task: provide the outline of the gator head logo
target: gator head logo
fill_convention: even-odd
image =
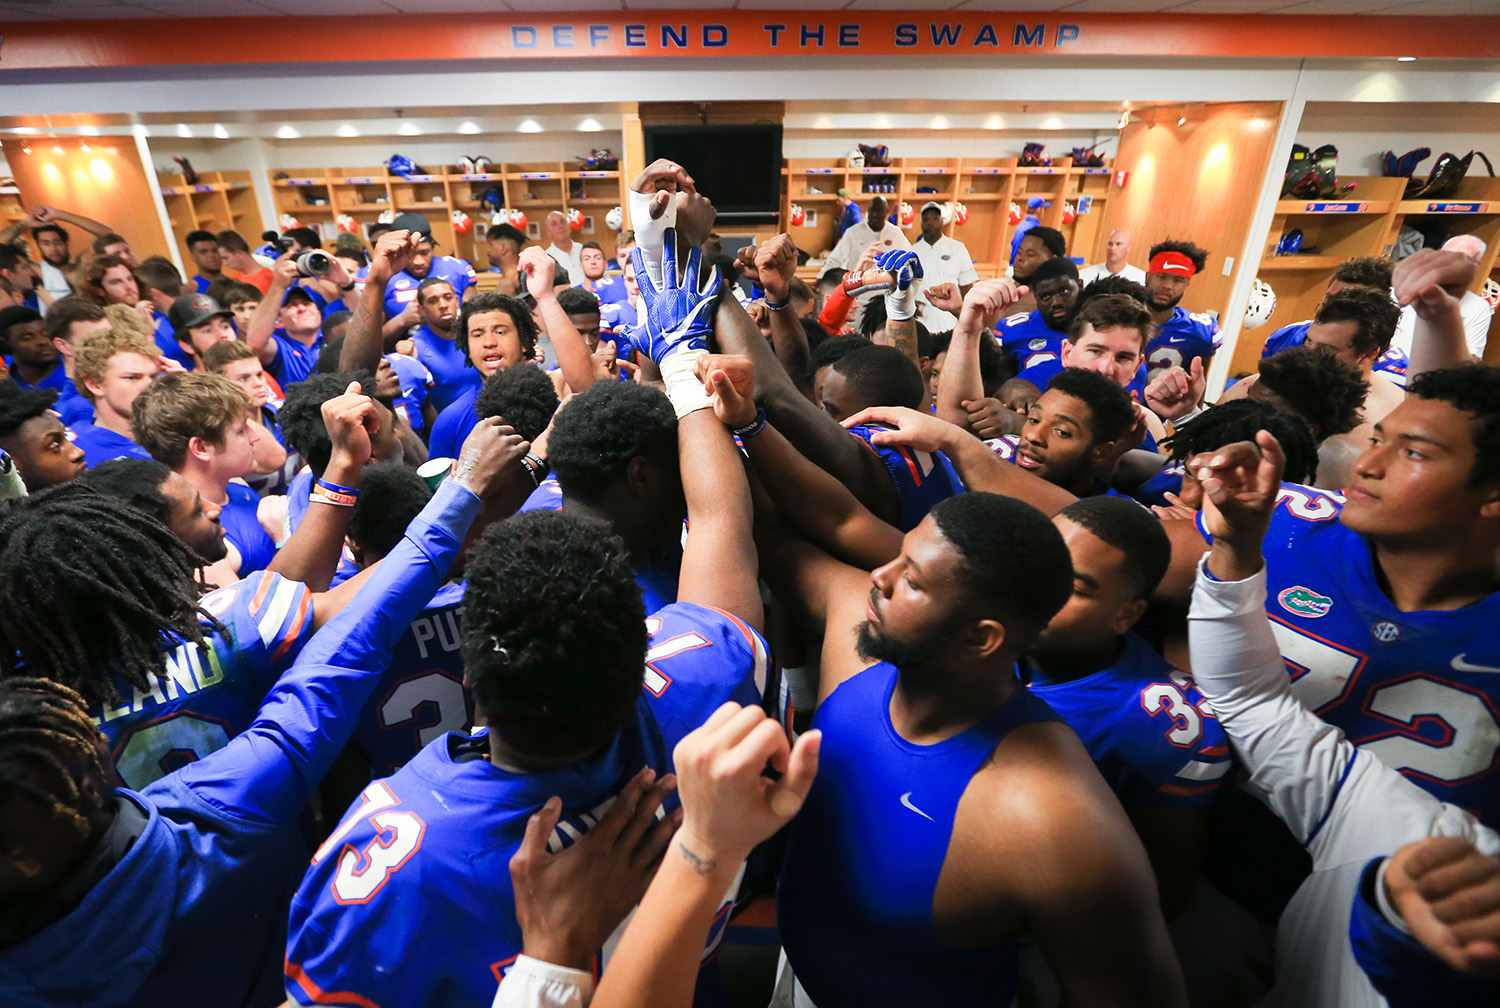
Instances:
[[[1278,596],[1278,600],[1282,607],[1297,615],[1310,618],[1317,618],[1326,615],[1333,605],[1333,599],[1301,586],[1295,586],[1282,591]]]
[[[1045,338],[1040,338],[1029,341],[1028,345],[1028,349],[1035,351],[1045,349],[1048,344],[1048,340]]]

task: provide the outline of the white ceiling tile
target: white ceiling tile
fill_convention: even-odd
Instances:
[[[841,9],[848,6],[848,0],[738,0],[736,5],[739,9],[752,10],[812,10]]]
[[[848,5],[848,9],[913,10],[944,10],[951,9],[958,0],[852,0]]]
[[[110,20],[148,18],[159,18],[167,15],[130,4],[89,2],[83,3],[49,5],[45,8],[52,18],[66,20]],[[8,10],[0,20],[10,15]]]
[[[625,5],[627,9],[643,10],[695,10],[728,9],[734,7],[734,0],[626,0]]]
[[[1302,2],[1304,0],[1189,0],[1169,9],[1171,14],[1260,14],[1278,11]]]
[[[309,5],[298,0],[261,0],[271,9],[295,16],[339,16],[386,15],[398,13],[395,7],[381,0],[316,0],[316,5]]]
[[[520,6],[522,10],[529,12],[572,12],[578,9],[578,0],[515,0],[515,4]],[[623,9],[624,5],[622,0],[590,0],[589,7],[594,10],[602,11]],[[393,2],[406,2],[406,0],[393,0]]]
[[[1414,15],[1431,16],[1495,15],[1500,9],[1500,4],[1495,0],[1411,0],[1411,2],[1399,2],[1391,6],[1382,6],[1380,10],[1381,15],[1402,16],[1410,16]]]
[[[1367,14],[1381,12],[1382,8],[1392,6],[1400,0],[1378,0],[1372,3],[1368,0],[1306,0],[1293,6],[1288,6],[1276,12],[1280,15],[1312,15],[1335,16]]]
[[[385,0],[392,6],[405,13],[486,13],[511,11],[516,9],[516,5],[495,0],[442,0],[438,2],[431,0]],[[542,9],[535,4],[525,3],[523,9],[528,11]],[[577,7],[577,0],[574,0],[573,7]],[[590,2],[590,7],[598,6]]]
[[[1182,0],[1078,0],[1058,10],[1063,13],[1078,12],[1107,13],[1142,13],[1157,12]]]
[[[1014,12],[1029,11],[1054,11],[1076,1],[1074,0],[965,0],[955,6],[955,10],[965,10]]]

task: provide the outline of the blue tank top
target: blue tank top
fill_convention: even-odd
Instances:
[[[898,673],[892,664],[878,663],[842,683],[818,709],[813,725],[823,731],[819,771],[808,800],[793,824],[778,899],[778,921],[786,953],[802,986],[819,1008],[940,1005],[950,1008],[1008,1005],[1016,993],[1016,944],[1011,942],[960,950],[939,938],[933,915],[934,894],[946,856],[958,804],[969,783],[1007,732],[1027,724],[1060,720],[1047,704],[1019,684],[1013,696],[983,721],[951,739],[931,745],[915,745],[901,738],[890,721],[889,708]]]

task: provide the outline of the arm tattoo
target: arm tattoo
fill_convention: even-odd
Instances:
[[[706,876],[712,873],[717,867],[716,861],[712,859],[704,859],[689,849],[679,836],[676,841],[676,847],[683,858],[694,872],[701,876]]]

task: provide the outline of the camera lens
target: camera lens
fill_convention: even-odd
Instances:
[[[308,250],[300,254],[297,258],[297,264],[299,273],[304,276],[320,276],[330,271],[332,264],[332,258],[325,252],[318,250]]]

